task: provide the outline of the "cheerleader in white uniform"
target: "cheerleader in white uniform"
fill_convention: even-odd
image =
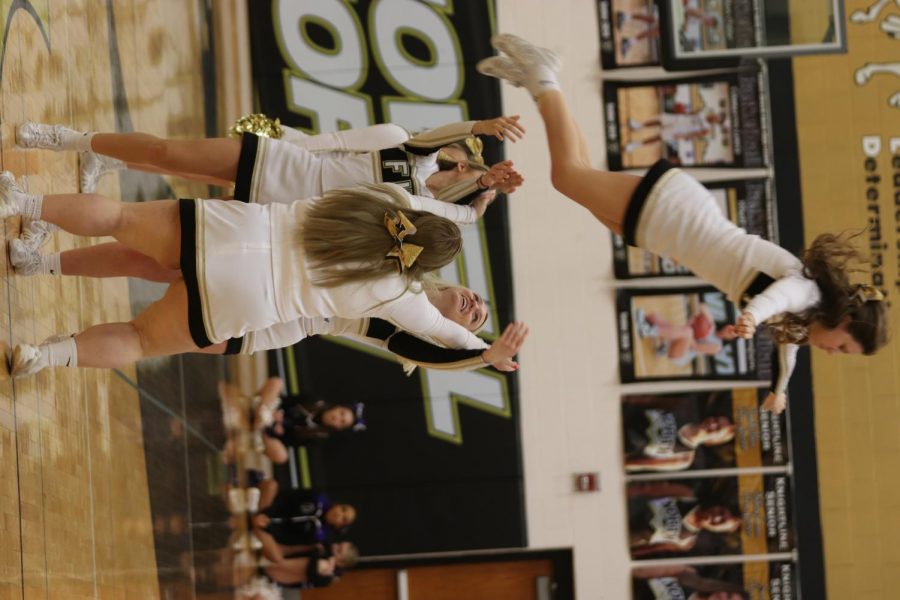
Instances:
[[[171,284],[163,297],[129,323],[96,325],[73,337],[51,339],[37,347],[19,344],[13,354],[13,375],[31,374],[49,366],[117,367],[147,357],[194,351],[281,323],[308,317],[382,318],[424,338],[435,340],[449,348],[483,348],[485,343],[459,324],[444,318],[417,287],[424,274],[448,264],[462,247],[458,226],[432,214],[396,209],[409,203],[404,191],[389,187],[332,192],[315,202],[263,205],[211,200],[158,201],[138,204],[123,203],[95,194],[27,195],[8,174],[0,177],[0,215],[43,219],[77,235],[110,235],[170,269],[181,268],[182,277]]]
[[[309,144],[245,134],[242,139],[222,138],[195,140],[169,140],[142,133],[110,133],[78,132],[64,126],[25,122],[16,129],[17,145],[28,148],[88,151],[119,160],[144,170],[178,174],[214,184],[235,184],[235,199],[258,202],[288,201],[320,196],[327,190],[369,183],[393,182],[416,195],[434,196],[453,203],[499,183],[486,176],[490,169],[476,160],[463,160],[455,153],[452,160],[439,161],[438,150],[477,135],[489,135],[515,141],[525,133],[516,116],[493,119],[450,124],[401,140],[398,126],[392,125],[387,130],[379,126],[309,138]],[[444,191],[450,184],[456,184],[452,189]]]
[[[612,231],[625,237],[626,241],[661,256],[672,258],[727,294],[728,298],[744,309],[736,324],[736,332],[743,338],[751,338],[757,326],[765,322],[780,345],[779,362],[781,369],[764,406],[780,412],[784,406],[787,381],[795,361],[797,344],[811,344],[829,352],[872,354],[887,342],[887,312],[881,292],[871,286],[850,284],[847,272],[859,256],[847,241],[829,234],[819,235],[800,259],[781,248],[735,226],[717,210],[713,197],[701,184],[687,174],[661,160],[642,177],[593,169],[583,135],[569,112],[556,78],[560,63],[554,54],[513,35],[503,33],[492,38],[492,45],[506,55],[487,58],[478,64],[479,71],[525,87],[535,100],[545,124],[551,158],[551,178],[555,189],[583,206]]]
[[[25,147],[64,150],[91,148],[109,155],[125,157],[143,170],[160,170],[189,177],[196,173],[208,183],[229,185],[235,181],[234,199],[267,204],[321,196],[326,190],[387,181],[399,185],[418,198],[440,198],[447,203],[460,202],[455,210],[426,203],[421,209],[445,216],[458,223],[472,223],[499,192],[512,193],[524,180],[506,160],[487,170],[480,156],[480,140],[471,136],[476,133],[516,141],[524,132],[516,116],[446,125],[412,137],[398,125],[384,124],[356,130],[303,137],[295,133],[288,142],[245,133],[241,142],[230,138],[185,141],[165,140],[141,133],[79,133],[60,125],[25,123],[17,128],[18,143]],[[19,239],[9,240],[9,256],[17,275],[60,274],[66,258],[78,265],[81,248],[61,255],[41,255],[39,249],[55,228],[39,220],[26,223]],[[154,266],[119,245],[117,263],[140,263],[147,267],[141,276],[156,281],[166,281],[166,274],[155,271]],[[83,274],[70,268],[66,274]],[[109,256],[113,248],[103,250]]]

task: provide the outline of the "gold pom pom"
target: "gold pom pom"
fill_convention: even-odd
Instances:
[[[283,134],[282,127],[278,118],[273,120],[261,113],[249,114],[238,119],[228,132],[230,136],[239,137],[244,133],[251,133],[263,137],[267,137],[275,139],[280,139]]]

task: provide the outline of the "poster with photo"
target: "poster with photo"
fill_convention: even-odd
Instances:
[[[735,73],[653,82],[605,82],[603,88],[609,168],[615,170],[649,167],[662,158],[682,167],[764,167],[768,162],[764,108],[765,79],[757,68],[751,68]]]
[[[790,481],[787,473],[773,475],[753,474],[711,478],[671,479],[644,481],[630,481],[627,485],[628,520],[630,555],[633,560],[706,556],[774,554],[791,552],[795,548]]]
[[[653,0],[598,0],[598,13],[599,21],[601,65],[605,70],[623,67],[647,66],[660,64],[659,50],[660,46],[660,23],[657,5]]]
[[[730,468],[779,467],[789,463],[789,447],[784,414],[776,415],[761,408],[768,392],[767,388],[743,388],[739,389],[659,394],[626,395],[622,397],[623,457],[625,472],[630,475]]]
[[[710,286],[672,289],[621,289],[617,291],[617,322],[621,381],[625,383],[658,380],[676,380],[743,379],[768,381],[772,374],[773,340],[761,329],[750,341],[735,336],[733,327],[738,311],[734,304],[728,301],[723,293]]]
[[[772,217],[772,181],[768,179],[752,179],[750,180],[714,182],[703,184],[708,188],[722,212],[730,220],[750,233],[777,243],[774,221]],[[615,276],[620,279],[655,277],[689,276],[691,271],[671,259],[657,256],[642,249],[627,245],[621,236],[612,235]]]
[[[731,600],[795,600],[799,597],[796,581],[796,564],[788,561],[755,561],[751,562],[711,565],[674,564],[661,566],[633,567],[632,572],[632,600],[695,600],[708,599]]]

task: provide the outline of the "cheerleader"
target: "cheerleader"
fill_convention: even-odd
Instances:
[[[471,151],[460,154],[457,150],[467,148],[465,142],[473,136],[484,135],[515,141],[525,134],[517,116],[502,116],[494,119],[450,124],[404,139],[396,132],[403,129],[392,125],[387,134],[380,126],[325,135],[322,142],[316,135],[308,148],[292,140],[276,139],[245,133],[240,140],[225,138],[194,140],[163,139],[144,133],[111,133],[79,132],[63,126],[26,122],[17,127],[16,136],[19,147],[91,152],[122,161],[126,165],[147,171],[176,174],[216,185],[235,185],[234,199],[253,202],[288,202],[294,199],[321,196],[326,190],[370,183],[390,182],[399,184],[415,195],[433,196],[452,202],[476,195],[480,191],[502,184],[480,158],[480,145],[470,143]]]
[[[205,348],[202,352],[210,354],[250,354],[287,347],[313,336],[341,337],[358,340],[392,353],[410,374],[417,366],[431,369],[463,371],[479,369],[489,365],[503,371],[515,371],[519,365],[513,359],[528,335],[528,328],[523,324],[510,324],[492,344],[482,343],[479,348],[455,349],[443,347],[439,342],[424,340],[405,331],[396,324],[373,316],[356,319],[336,317],[302,317],[293,321],[273,325]],[[181,278],[181,270],[165,268],[152,258],[117,242],[110,242],[47,255],[36,254],[37,258],[28,268],[34,270],[30,274],[43,274],[97,277],[131,277],[169,284]],[[481,330],[489,315],[485,300],[471,289],[428,277],[421,282],[422,292],[444,317],[476,333]],[[17,247],[21,248],[21,240],[12,240],[10,244],[10,261],[17,264]]]
[[[411,192],[417,209],[437,213],[459,223],[472,223],[482,215],[497,193],[511,193],[525,181],[508,160],[487,168],[481,156],[481,140],[472,135],[488,135],[515,141],[525,133],[516,116],[451,124],[413,136],[395,124],[384,124],[343,132],[306,136],[287,127],[283,129],[294,133],[278,140],[245,132],[241,141],[230,138],[181,141],[160,139],[144,133],[80,133],[60,125],[49,125],[27,122],[17,127],[17,142],[21,147],[82,151],[82,192],[93,191],[96,175],[88,182],[85,175],[115,164],[153,172],[173,174],[225,187],[235,184],[234,199],[259,203],[284,202],[321,196],[326,190],[380,182],[394,182]],[[9,240],[10,258],[17,275],[59,274],[58,256],[42,257],[38,250],[56,229],[41,220],[29,220],[23,227],[19,240]],[[432,198],[462,203],[452,208],[427,202]],[[139,260],[120,247],[121,261]],[[162,282],[159,274],[147,273],[143,277]],[[111,157],[126,157],[128,164]]]
[[[556,78],[561,63],[554,54],[507,33],[493,37],[492,45],[506,55],[487,58],[478,64],[479,72],[525,87],[535,100],[545,124],[551,159],[551,179],[556,190],[588,209],[602,223],[631,244],[679,262],[722,291],[743,309],[734,331],[748,340],[764,322],[779,345],[778,373],[764,407],[777,412],[783,411],[788,378],[794,366],[798,343],[812,345],[831,353],[872,354],[887,342],[887,310],[881,292],[871,286],[850,284],[848,274],[860,256],[846,239],[828,234],[819,235],[799,259],[776,245],[749,234],[728,221],[716,207],[711,193],[689,175],[661,160],[642,177],[593,169],[583,135],[570,114]]]
[[[181,269],[181,277],[170,284],[165,295],[130,322],[94,326],[72,337],[53,338],[37,347],[21,343],[13,352],[12,373],[17,376],[32,374],[48,366],[118,367],[146,357],[199,351],[244,334],[305,317],[383,318],[406,330],[451,348],[483,349],[485,343],[464,327],[446,318],[428,300],[418,284],[424,274],[448,264],[461,249],[460,229],[448,220],[427,213],[398,210],[409,203],[408,194],[392,185],[331,192],[315,202],[265,205],[209,200],[157,201],[137,204],[123,203],[94,194],[28,195],[21,191],[9,174],[0,176],[0,217],[19,216],[46,220],[78,235],[110,235],[169,269]]]

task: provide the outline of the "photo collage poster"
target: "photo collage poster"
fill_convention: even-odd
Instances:
[[[725,294],[711,287],[671,289],[618,289],[616,302],[621,383],[663,380],[752,380],[767,381],[772,377],[773,340],[761,330],[749,341],[736,336],[733,325],[738,314],[736,306],[725,298]]]
[[[770,212],[772,207],[772,181],[768,179],[751,179],[742,181],[727,181],[704,183],[705,187],[709,190],[723,214],[731,221],[748,232],[777,243],[774,220]],[[691,272],[686,268],[670,258],[658,256],[639,248],[627,245],[621,236],[612,234],[614,267],[615,277],[621,279],[659,277],[690,276]]]
[[[789,561],[756,561],[729,564],[707,565],[676,564],[659,566],[636,567],[632,569],[632,600],[688,600],[710,598],[729,600],[794,600],[799,598],[796,581],[796,565]]]
[[[747,168],[764,167],[768,163],[764,106],[761,96],[766,90],[764,73],[753,67],[740,72],[663,81],[606,81],[603,86],[608,165],[611,170],[648,168],[662,158],[681,167],[720,167]]]
[[[628,476],[653,473],[674,473],[715,469],[749,469],[763,467],[785,467],[790,460],[785,416],[762,410],[762,404],[768,392],[766,388],[740,388],[707,391],[652,394],[630,394],[622,397],[623,454],[624,471]]]

